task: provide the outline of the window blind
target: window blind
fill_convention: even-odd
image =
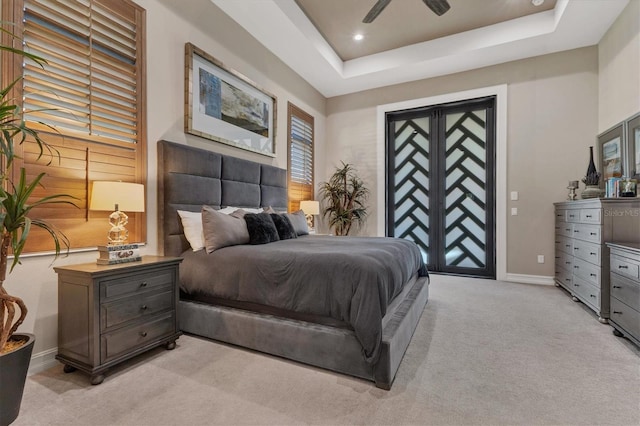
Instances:
[[[300,201],[307,200],[312,200],[314,197],[314,177],[313,173],[314,165],[314,120],[312,116],[289,102],[288,106],[289,142],[288,170],[289,180],[288,185],[289,211],[293,211],[298,210]]]
[[[145,183],[146,169],[145,99],[144,72],[144,10],[130,0],[16,0],[2,3],[3,16],[13,16],[15,24],[11,31],[22,35],[23,49],[47,60],[44,67],[26,60],[13,68],[12,75],[3,76],[3,84],[23,75],[23,84],[16,96],[23,99],[24,118],[55,151],[39,158],[36,144],[29,140],[18,147],[21,159],[14,163],[14,178],[24,166],[30,179],[42,172],[47,173],[33,199],[48,195],[64,193],[75,197],[75,206],[59,204],[33,209],[29,216],[45,220],[65,233],[74,248],[107,244],[108,212],[89,210],[91,182],[98,180],[109,180]],[[128,218],[129,242],[140,242],[146,240],[146,222],[144,213],[131,213]],[[54,244],[44,231],[32,229],[25,251],[51,250]]]

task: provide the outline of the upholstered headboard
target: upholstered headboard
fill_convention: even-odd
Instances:
[[[287,187],[286,170],[279,168],[166,141],[159,141],[157,146],[158,170],[158,241],[159,249],[165,256],[178,256],[190,247],[184,235],[182,225],[176,210],[201,211],[202,205],[209,205],[216,208],[229,206],[248,207],[266,207],[271,206],[278,211],[287,210]]]

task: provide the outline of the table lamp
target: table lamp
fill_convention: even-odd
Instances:
[[[307,224],[310,231],[314,230],[313,223],[314,219],[313,216],[320,214],[320,209],[319,202],[311,200],[300,201],[300,208],[305,214],[307,220]]]
[[[125,226],[128,222],[128,216],[121,209],[132,212],[144,212],[144,185],[135,183],[106,181],[95,181],[92,186],[92,190],[89,209],[94,210],[106,211],[115,210],[109,217],[109,222],[111,227],[108,233],[108,245],[111,246],[125,244],[128,237],[128,231]]]

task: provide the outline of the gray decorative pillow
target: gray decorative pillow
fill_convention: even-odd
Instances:
[[[249,243],[249,235],[245,221],[241,218],[237,218],[230,215],[221,213],[208,206],[202,206],[202,219],[206,253],[211,253],[216,250],[224,247]]]
[[[297,211],[292,213],[287,213],[286,215],[291,223],[294,229],[297,236],[305,235],[309,235],[309,232],[305,215],[301,209]]]

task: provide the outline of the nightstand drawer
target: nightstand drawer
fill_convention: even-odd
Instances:
[[[124,296],[132,294],[138,294],[152,289],[171,288],[173,281],[173,272],[165,268],[164,269],[145,273],[122,275],[115,279],[104,280],[100,282],[101,301],[104,301],[112,298]]]
[[[138,325],[122,329],[112,333],[108,333],[101,336],[102,343],[101,348],[101,362],[103,363],[127,354],[137,347],[144,346],[165,335],[169,336],[175,333],[175,319],[172,311],[169,314]]]
[[[633,308],[640,311],[640,284],[618,275],[612,273],[611,280],[611,296],[623,301],[628,305]]]
[[[616,323],[633,336],[640,337],[640,313],[627,305],[616,298],[611,298],[611,314],[610,319]]]
[[[611,258],[611,264],[610,266],[613,273],[619,274],[632,279],[638,280],[639,278],[640,268],[638,264],[634,263],[623,257],[612,255]]]
[[[150,293],[142,295],[138,295],[123,299],[121,299],[101,305],[101,332],[110,328],[138,318],[145,317],[156,314],[166,310],[170,310],[173,306],[174,293],[170,290],[160,293]]]

